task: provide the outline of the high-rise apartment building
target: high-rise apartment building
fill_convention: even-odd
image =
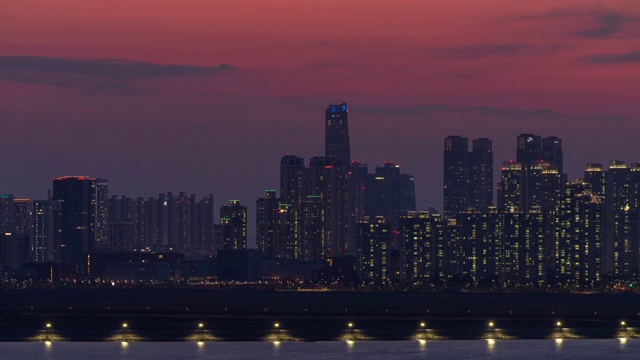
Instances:
[[[242,250],[247,248],[247,208],[240,204],[240,200],[230,200],[228,205],[222,206],[220,210],[220,224],[214,225],[215,241],[217,250]]]
[[[563,161],[562,139],[554,136],[547,137],[541,139],[541,160],[548,163],[557,170],[559,174],[564,174]]]
[[[638,228],[637,209],[632,209],[630,199],[630,170],[624,161],[615,160],[610,162],[606,175],[605,200],[605,223],[606,235],[604,245],[604,267],[605,271],[624,276],[630,275],[638,271],[638,243],[637,238]]]
[[[600,196],[604,196],[606,191],[606,171],[604,171],[602,164],[598,163],[587,163],[585,166],[584,177],[584,181],[590,184],[593,195]]]
[[[468,138],[459,136],[449,136],[445,138],[444,151],[444,194],[444,212],[445,218],[455,218],[456,214],[470,208],[486,213],[493,204],[493,160],[492,141],[486,138],[474,139],[471,152],[468,148]]]
[[[493,205],[493,189],[494,185],[493,181],[494,177],[493,172],[493,159],[492,140],[485,138],[481,138],[472,140],[472,150],[469,154],[468,187],[468,206],[485,213],[489,207]]]
[[[412,283],[428,282],[438,276],[439,261],[444,255],[442,248],[445,244],[444,237],[444,224],[439,214],[433,214],[427,211],[411,211],[399,218],[400,230],[399,229],[403,244],[401,265],[406,281]]]
[[[542,141],[541,136],[533,134],[520,134],[517,138],[517,162],[523,164],[524,167],[528,167],[532,163],[540,161],[542,158]]]
[[[444,195],[444,212],[445,218],[455,217],[456,214],[466,209],[468,202],[468,140],[466,137],[456,136],[449,136],[445,138],[444,149]]]
[[[365,215],[370,217],[383,216],[388,219],[392,231],[398,230],[399,226],[398,223],[400,217],[410,211],[416,211],[415,189],[414,176],[400,173],[400,166],[389,162],[381,166],[376,166],[374,174],[367,174],[367,179],[365,189]]]
[[[54,221],[54,259],[58,262],[72,263],[78,265],[82,264],[84,255],[94,252],[98,248],[106,247],[107,235],[107,189],[106,180],[93,178],[85,176],[66,176],[53,179],[53,185],[52,200],[60,202],[59,218]]]
[[[52,200],[34,200],[32,203],[32,227],[31,258],[33,262],[53,262],[53,257],[54,246],[53,239],[53,217]]]
[[[356,238],[357,248],[357,267],[359,276],[366,281],[379,284],[390,279],[390,256],[391,252],[389,240],[389,225],[387,221],[384,217],[377,217],[373,218],[365,217],[362,221],[357,224]]]
[[[557,281],[563,284],[585,287],[593,286],[601,280],[601,254],[604,236],[604,207],[603,198],[592,193],[590,184],[578,178],[575,182],[568,183],[555,215],[555,242],[553,248],[553,257],[554,265],[552,273]]]

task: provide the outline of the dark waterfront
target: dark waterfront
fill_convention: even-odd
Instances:
[[[307,341],[362,340],[525,339],[631,338],[640,336],[640,296],[615,294],[574,295],[568,294],[385,293],[329,292],[318,293],[288,292],[130,290],[5,290],[0,293],[0,307],[3,313],[0,322],[0,341],[54,340],[79,341]]]
[[[552,340],[528,340],[468,341],[386,342],[382,341],[360,342],[332,342],[296,343],[292,342],[270,343],[75,343],[1,343],[0,348],[4,360],[58,359],[73,360],[90,359],[94,360],[111,359],[168,359],[175,360],[198,359],[382,359],[422,359],[426,357],[442,359],[511,359],[516,358],[524,360],[535,359],[635,359],[640,348],[640,340],[635,339],[623,341],[615,339],[605,340],[567,340],[560,342]]]

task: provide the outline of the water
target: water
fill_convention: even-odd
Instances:
[[[521,360],[546,359],[637,359],[640,352],[640,339],[600,339],[596,340],[566,340],[559,342],[552,340],[498,340],[493,343],[486,340],[434,341],[421,342],[415,341],[314,342],[284,342],[280,343],[258,342],[221,342],[199,343],[176,342],[152,343],[147,342],[137,343],[98,342],[94,343],[66,342],[45,343],[41,342],[0,343],[0,359],[5,360],[30,360],[34,359],[69,360],[135,359],[141,360],[232,359],[303,359],[307,360],[322,359],[364,359],[368,360],[387,359],[517,359]]]

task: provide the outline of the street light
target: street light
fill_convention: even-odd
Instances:
[[[561,327],[562,325],[563,324],[559,321],[557,321],[556,325],[557,327]]]
[[[123,323],[122,326],[123,330],[124,329],[128,328],[128,324],[127,323]]]
[[[198,328],[203,328],[204,326],[204,324],[203,323],[199,323],[198,326]]]
[[[48,329],[50,329],[52,326],[52,324],[50,323],[48,323],[44,326]]]

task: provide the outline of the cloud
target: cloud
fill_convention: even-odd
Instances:
[[[443,49],[446,55],[458,59],[478,59],[490,57],[530,56],[539,56],[551,54],[568,48],[568,45],[559,44],[544,46],[537,46],[518,43],[506,44],[494,44],[485,43],[473,45],[447,48]]]
[[[583,60],[594,64],[617,64],[632,63],[636,63],[640,62],[640,50],[636,50],[625,53],[611,54],[598,54],[590,55],[582,57]]]
[[[558,21],[565,23],[574,20],[578,20],[582,27],[585,22],[590,23],[590,28],[570,32],[569,34],[575,36],[591,38],[605,38],[621,36],[628,36],[629,31],[635,31],[638,29],[629,28],[628,24],[636,24],[640,23],[640,17],[635,16],[616,10],[601,8],[591,8],[577,7],[573,8],[556,9],[545,13],[523,15],[512,18],[506,21],[522,21],[546,19]]]
[[[596,26],[592,29],[581,31],[576,32],[575,34],[580,36],[589,37],[594,37],[598,38],[603,37],[608,37],[613,35],[619,32],[622,25],[626,18],[622,14],[612,11],[610,11],[605,13],[597,15],[593,20],[596,22]]]
[[[0,56],[0,81],[7,81],[23,83],[39,83],[64,88],[95,91],[136,92],[146,92],[150,90],[137,87],[132,81],[139,80],[170,77],[186,77],[209,76],[228,72],[236,69],[230,65],[222,64],[216,67],[206,67],[182,65],[166,65],[144,62],[115,59],[78,59],[56,58],[33,56]]]

